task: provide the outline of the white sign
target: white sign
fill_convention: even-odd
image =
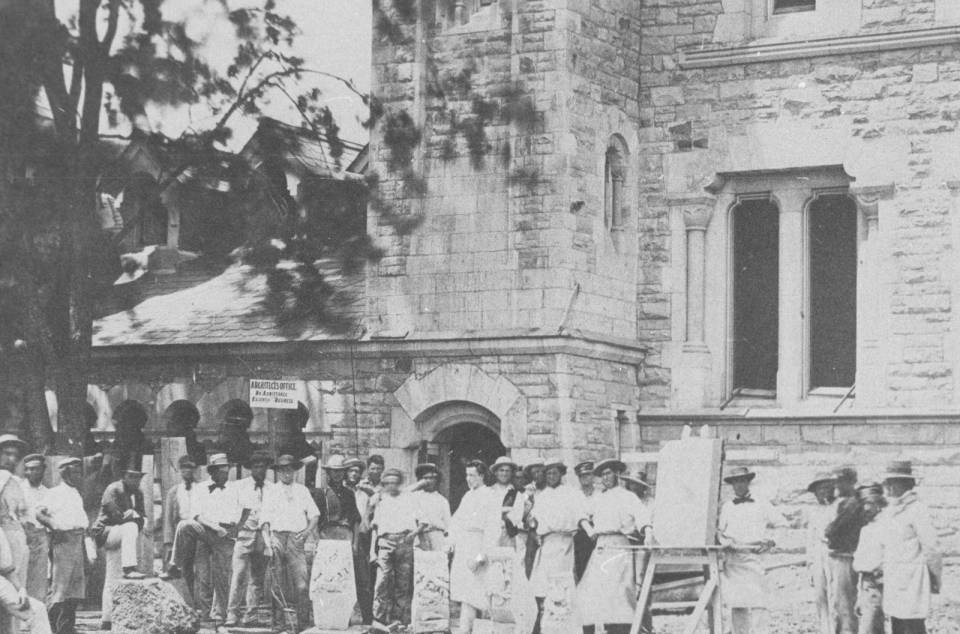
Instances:
[[[297,382],[284,380],[265,380],[251,379],[249,388],[250,394],[249,405],[253,408],[297,409],[298,405]]]

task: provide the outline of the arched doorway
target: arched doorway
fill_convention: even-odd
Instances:
[[[497,433],[487,426],[476,422],[459,422],[444,428],[436,434],[432,442],[424,442],[421,447],[420,460],[437,463],[442,475],[441,491],[449,500],[451,509],[455,511],[467,489],[465,477],[465,467],[468,462],[478,459],[489,465],[498,457],[506,454],[506,449]]]

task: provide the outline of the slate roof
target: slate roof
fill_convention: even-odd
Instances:
[[[160,346],[171,345],[257,343],[343,339],[344,335],[331,333],[315,325],[310,325],[293,334],[279,328],[273,315],[267,312],[261,303],[267,292],[266,275],[254,273],[248,265],[233,265],[217,276],[189,288],[149,298],[129,309],[104,316],[94,323],[93,342],[94,347],[148,345]],[[341,292],[353,301],[349,310],[358,316],[360,307],[359,281],[327,278],[342,288]]]

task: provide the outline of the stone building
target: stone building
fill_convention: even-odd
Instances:
[[[201,320],[155,324],[170,336],[156,336],[113,315],[102,321],[97,353],[100,390],[143,402],[155,427],[173,399],[195,403],[205,429],[215,429],[228,401],[244,401],[250,377],[300,380],[310,433],[326,450],[377,451],[404,468],[427,457],[442,463],[456,494],[459,460],[508,452],[522,463],[536,455],[559,454],[568,461],[620,452],[641,463],[685,425],[712,424],[727,442],[727,459],[760,465],[759,486],[791,509],[803,501],[804,481],[818,468],[851,462],[868,476],[894,455],[912,458],[934,497],[959,484],[954,446],[960,441],[960,315],[951,300],[960,289],[960,168],[956,159],[960,102],[960,5],[949,0],[437,0],[415,16],[405,3],[380,3],[380,34],[374,44],[374,89],[387,111],[371,138],[369,164],[379,176],[377,199],[422,221],[409,235],[398,236],[371,207],[367,227],[385,246],[387,257],[365,272],[361,330],[349,339],[315,331],[291,342],[264,320],[250,317],[251,296],[220,299],[195,288],[152,308],[160,317],[176,306],[201,306]],[[254,429],[268,434],[274,411],[253,410]],[[952,521],[957,509],[944,504],[938,522]],[[413,129],[421,141],[406,148],[400,141]]]

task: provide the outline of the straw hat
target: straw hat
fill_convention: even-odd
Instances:
[[[752,471],[747,467],[743,466],[737,466],[732,468],[724,478],[724,482],[729,484],[735,481],[744,480],[752,481],[756,477],[756,473]]]
[[[808,484],[807,491],[811,493],[821,484],[826,482],[835,483],[836,479],[833,473],[825,472],[821,472],[815,476],[815,478]]]
[[[627,470],[625,463],[618,459],[609,458],[597,462],[594,467],[594,474],[598,475],[602,475],[603,472],[608,469],[612,469],[615,473],[620,474]]]

